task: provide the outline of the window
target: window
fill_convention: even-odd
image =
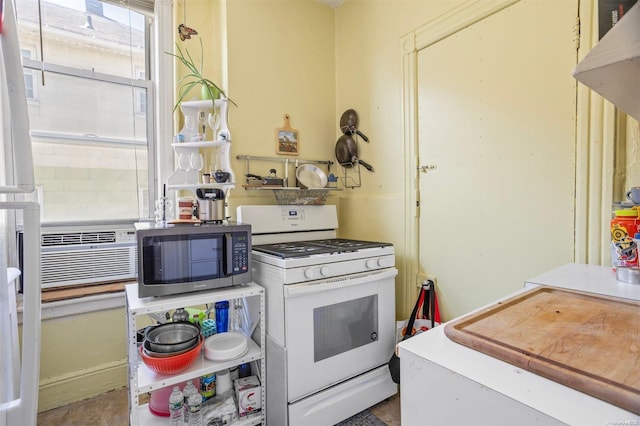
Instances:
[[[146,91],[138,88],[135,89],[136,113],[143,115],[147,113],[146,99],[147,98]],[[145,80],[145,71],[139,67],[136,67],[136,75],[139,80]]]
[[[139,219],[141,213],[148,214],[149,193],[154,193],[155,172],[152,101],[149,38],[152,20],[146,15],[123,6],[129,3],[92,0],[40,0],[40,12],[37,0],[22,0],[17,4],[18,30],[24,59],[25,81],[29,98],[38,101],[29,103],[29,111],[36,183],[42,190],[42,224],[51,222],[76,224],[80,222],[105,223]]]
[[[24,78],[26,94],[29,101],[34,101],[37,99],[36,90],[36,86],[34,82],[35,76],[33,70],[29,69],[24,69]],[[31,48],[21,48],[21,55],[23,59],[32,59],[35,51],[35,47]]]

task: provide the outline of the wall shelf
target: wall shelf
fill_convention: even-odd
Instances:
[[[195,197],[197,189],[221,189],[227,198],[229,190],[235,188],[236,184],[235,174],[231,168],[229,158],[232,139],[228,126],[228,99],[223,99],[181,102],[180,106],[185,119],[185,126],[181,129],[171,145],[174,150],[176,157],[177,169],[166,179],[166,189],[176,191],[190,191]],[[216,183],[213,174],[218,169],[230,173],[227,182]],[[203,183],[202,173],[211,173],[210,183]],[[209,152],[201,152],[201,149],[208,150],[213,154],[208,169],[206,158]],[[202,156],[201,167],[194,168],[193,157],[198,162],[198,156]],[[205,139],[207,134],[210,129],[211,140],[186,140],[195,137],[201,139]],[[184,142],[177,142],[181,139],[185,139]],[[200,116],[207,120],[199,120]]]
[[[243,155],[237,155],[235,159],[245,160],[245,176],[251,174],[251,161],[274,162],[283,163],[283,174],[284,174],[282,187],[271,185],[266,186],[262,185],[250,185],[248,179],[243,187],[248,190],[263,190],[267,189],[271,190],[292,189],[296,190],[305,189],[297,187],[297,181],[294,181],[294,185],[289,185],[289,170],[290,166],[294,167],[293,177],[295,180],[295,169],[302,164],[317,164],[326,166],[327,174],[331,173],[331,168],[334,164],[334,162],[330,160],[318,160],[306,159],[290,158]],[[332,189],[339,189],[332,187],[324,187],[326,188],[314,189],[320,191]]]

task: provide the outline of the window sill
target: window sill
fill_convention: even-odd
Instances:
[[[116,292],[88,295],[78,297],[47,301],[46,298],[46,293],[43,293],[43,301],[41,305],[41,319],[45,320],[111,309],[125,307],[124,285],[130,283],[121,283],[122,289]],[[19,323],[22,323],[23,309],[22,300],[18,300],[18,317]]]

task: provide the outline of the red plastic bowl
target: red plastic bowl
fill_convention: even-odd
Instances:
[[[141,345],[139,351],[141,357],[145,365],[153,371],[157,373],[168,375],[169,374],[174,374],[182,371],[189,367],[190,364],[193,363],[200,354],[202,346],[204,341],[201,335],[199,338],[199,343],[192,349],[187,352],[175,356],[165,357],[155,357],[145,354]]]

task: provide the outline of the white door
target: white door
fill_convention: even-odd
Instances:
[[[418,97],[419,165],[436,165],[435,169],[419,174],[420,205],[419,234],[421,271],[436,277],[443,319],[447,320],[522,288],[524,280],[573,260],[574,219],[576,82],[570,74],[576,62],[575,29],[578,0],[522,0],[418,52]]]

